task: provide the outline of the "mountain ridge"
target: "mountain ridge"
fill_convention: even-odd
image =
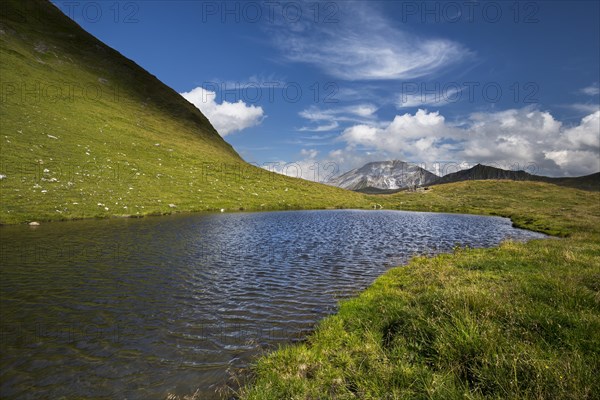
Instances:
[[[350,190],[370,193],[374,190],[401,190],[429,184],[438,177],[432,173],[422,168],[417,165],[398,160],[391,160],[389,161],[380,161],[370,162],[359,168],[354,169],[329,180],[327,184]]]
[[[398,160],[370,162],[359,168],[353,169],[332,179],[327,183],[362,193],[373,194],[389,194],[408,189],[473,180],[504,180],[542,182],[591,191],[600,191],[600,172],[580,177],[550,177],[531,174],[522,170],[506,170],[478,163],[470,168],[457,171],[440,177],[415,165]],[[394,173],[390,173],[390,168],[377,168],[392,165],[400,166]],[[387,185],[389,181],[405,183],[400,185]]]
[[[543,182],[586,190],[593,191],[600,191],[600,172],[588,175],[577,177],[550,177],[531,174],[522,170],[512,171],[481,164],[478,163],[471,168],[462,170],[442,176],[431,185],[435,185],[458,182],[470,180],[503,180]]]

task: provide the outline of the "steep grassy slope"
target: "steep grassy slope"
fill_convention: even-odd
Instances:
[[[0,106],[0,223],[16,223],[25,221],[169,213],[175,211],[261,209],[370,206],[362,196],[338,189],[273,174],[245,163],[218,134],[208,121],[195,107],[133,62],[88,34],[49,2],[40,0],[4,0],[0,4],[0,84],[2,91]]]
[[[406,266],[390,270],[357,298],[342,303],[338,314],[324,320],[306,343],[286,347],[260,359],[254,369],[254,384],[240,391],[243,399],[517,399],[596,399],[600,390],[598,378],[600,371],[600,193],[582,191],[544,183],[497,181],[474,181],[434,186],[429,191],[376,197],[387,208],[429,211],[465,212],[511,216],[518,225],[532,229],[560,234],[566,238],[538,240],[523,244],[508,242],[495,249],[456,249],[454,254],[415,258]]]

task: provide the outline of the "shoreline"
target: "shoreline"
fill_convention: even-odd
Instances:
[[[600,330],[600,316],[598,302],[600,287],[592,277],[600,277],[600,211],[597,206],[600,194],[584,193],[571,189],[543,188],[544,194],[529,190],[525,196],[507,196],[501,189],[509,192],[525,187],[518,184],[477,183],[479,202],[464,201],[471,189],[464,185],[446,187],[446,194],[457,194],[455,203],[444,204],[447,210],[458,205],[479,215],[501,216],[509,214],[514,227],[557,232],[549,238],[522,243],[506,242],[490,249],[458,249],[454,252],[428,257],[414,257],[406,265],[390,268],[355,298],[341,302],[337,313],[320,321],[305,343],[288,345],[259,357],[247,373],[253,378],[235,393],[242,399],[283,398],[344,398],[354,396],[370,398],[428,397],[433,398],[491,397],[516,398],[590,398],[600,389],[594,377],[598,372],[600,337],[588,334]],[[428,211],[437,204],[417,204],[413,195],[414,204],[397,204],[413,211]],[[489,205],[498,201],[500,194],[511,212],[498,206],[481,209],[480,203]],[[394,201],[406,200],[408,196],[396,196]],[[560,236],[564,240],[549,240]]]
[[[87,216],[77,216],[53,219],[43,217],[37,218],[22,218],[9,222],[0,222],[0,230],[3,227],[25,225],[32,222],[47,223],[67,222],[87,220],[138,219],[153,217],[180,215],[233,213],[239,213],[299,211],[334,210],[352,210],[375,211],[379,210],[398,211],[409,211],[490,216],[496,216],[510,219],[515,228],[525,229],[558,237],[568,237],[570,233],[562,230],[552,230],[545,227],[532,226],[534,221],[524,216],[508,212],[492,212],[476,209],[452,209],[451,207],[431,210],[425,207],[415,208],[409,205],[402,206],[389,199],[400,198],[408,195],[415,196],[426,196],[427,194],[416,192],[404,192],[390,194],[380,194],[376,195],[362,194],[363,198],[360,203],[365,205],[362,207],[353,205],[295,207],[270,208],[266,207],[252,207],[237,209],[212,208],[208,209],[184,209],[161,212],[157,211],[151,211],[145,214],[118,214],[110,215],[98,214]],[[496,180],[484,180],[480,181],[470,181],[476,185],[480,183],[496,183],[501,185],[515,183],[519,185],[530,184],[531,182]],[[469,181],[465,182],[435,185],[439,188],[448,188],[468,185]],[[567,190],[577,190],[586,193],[600,193],[600,192],[590,192],[579,189],[563,188]],[[383,208],[374,208],[374,204],[381,205],[374,200],[384,203]],[[533,185],[551,185],[560,188],[551,184],[537,182]],[[437,192],[436,187],[431,187],[430,192]],[[348,191],[349,193],[360,194],[358,193]]]

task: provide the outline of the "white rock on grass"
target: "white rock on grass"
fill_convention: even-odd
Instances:
[[[29,223],[29,226],[39,226],[40,224],[39,222],[33,221]]]

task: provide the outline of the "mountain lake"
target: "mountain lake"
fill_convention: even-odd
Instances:
[[[547,236],[512,227],[510,220],[500,217],[396,211],[323,210],[250,213],[186,214],[138,219],[116,219],[45,223],[40,226],[1,226],[1,345],[2,381],[0,396],[5,399],[96,398],[163,399],[169,394],[186,395],[199,390],[200,398],[217,398],[215,391],[240,370],[248,366],[257,355],[279,345],[305,339],[321,318],[335,312],[338,301],[358,294],[389,268],[405,263],[413,256],[451,252],[457,246],[492,247],[507,239],[522,241]]]

